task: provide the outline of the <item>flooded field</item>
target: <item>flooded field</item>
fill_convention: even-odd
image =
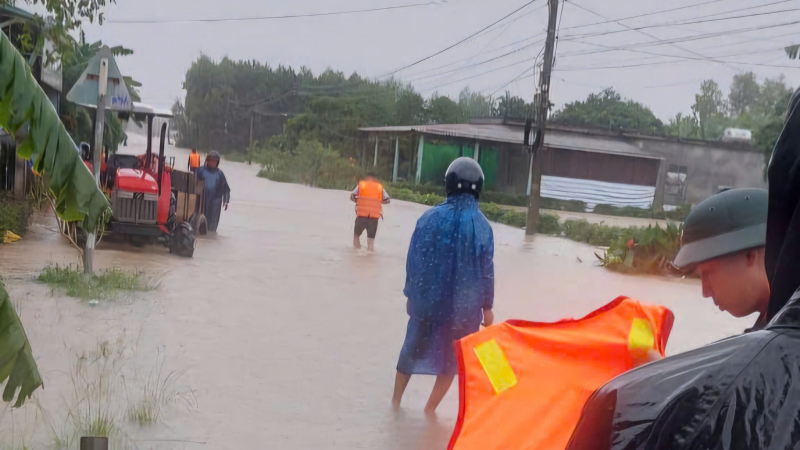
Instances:
[[[165,248],[101,243],[95,258],[98,268],[143,269],[159,287],[91,307],[34,281],[39,271],[48,264],[76,264],[78,253],[56,234],[53,219],[39,218],[23,241],[0,247],[0,269],[24,323],[46,387],[20,411],[2,412],[3,442],[22,437],[44,449],[53,444],[53,425],[63,428],[74,386],[73,367],[77,359],[113,355],[127,386],[113,401],[130,403],[140,386],[162,362],[164,373],[176,372],[175,396],[153,426],[123,425],[127,442],[140,448],[287,449],[445,449],[457,414],[457,392],[453,387],[440,407],[438,421],[426,421],[422,412],[434,378],[413,377],[399,414],[391,410],[390,401],[396,361],[403,340],[407,319],[402,291],[405,278],[405,254],[416,220],[427,207],[398,201],[388,205],[378,231],[375,255],[351,249],[354,212],[348,193],[273,182],[255,177],[259,167],[225,161],[220,165],[232,188],[232,201],[216,236],[200,239],[193,259],[171,256]],[[540,236],[531,244],[523,243],[523,231],[493,223],[496,245],[496,320],[515,318],[543,321],[582,316],[622,295],[665,305],[675,311],[676,321],[667,351],[672,355],[742,331],[756,318],[736,320],[718,311],[711,300],[702,298],[698,281],[619,275],[594,266],[596,248],[559,238]],[[169,148],[179,167],[185,167],[188,150]],[[143,138],[135,135],[124,152],[142,151]]]

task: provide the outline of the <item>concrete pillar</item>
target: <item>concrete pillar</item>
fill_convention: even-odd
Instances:
[[[375,143],[374,158],[373,167],[377,166],[378,150],[378,146],[379,142],[377,137],[376,136]]]
[[[652,207],[654,214],[662,214],[664,210],[665,183],[667,175],[667,162],[665,158],[661,158],[659,161],[659,167]]]
[[[108,450],[108,437],[81,437],[80,442],[80,450]]]
[[[529,151],[529,164],[528,177],[527,184],[526,195],[530,196],[531,187],[532,183],[532,175],[533,157],[533,153]]]
[[[395,152],[393,171],[392,182],[397,182],[397,178],[399,161],[399,137],[398,137],[394,140],[396,141]]]
[[[473,158],[476,162],[479,162],[479,158],[480,146],[479,142],[475,142]]]
[[[418,186],[421,180],[421,174],[423,157],[424,147],[424,136],[420,133],[419,141],[419,145],[417,155],[417,166],[415,182]]]

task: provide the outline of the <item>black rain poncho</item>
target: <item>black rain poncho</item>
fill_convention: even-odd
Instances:
[[[772,293],[768,312],[774,316],[764,330],[730,338],[647,365],[619,376],[594,393],[586,405],[568,446],[568,450],[641,449],[787,449],[800,446],[800,292],[796,292],[800,283],[800,158],[800,111],[795,106],[776,145],[768,173],[770,189],[766,259],[767,273]]]

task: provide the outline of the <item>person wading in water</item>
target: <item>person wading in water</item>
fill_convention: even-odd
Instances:
[[[206,158],[205,165],[199,168],[197,172],[198,179],[204,181],[205,185],[204,190],[204,209],[209,231],[216,232],[219,223],[222,207],[227,210],[230,197],[230,190],[225,175],[219,168],[220,157],[219,153],[215,151],[211,151]]]
[[[489,326],[493,322],[494,278],[493,256],[494,245],[492,228],[479,209],[478,202],[484,179],[481,167],[473,159],[462,157],[452,163],[446,173],[447,201],[430,209],[418,220],[410,245],[407,258],[407,275],[404,293],[407,298],[407,311],[409,318],[406,337],[399,358],[392,402],[393,408],[399,408],[401,400],[412,374],[436,375],[436,381],[425,409],[426,414],[432,415],[449,389],[457,372],[457,363],[454,345],[455,341],[480,329],[480,325]]]

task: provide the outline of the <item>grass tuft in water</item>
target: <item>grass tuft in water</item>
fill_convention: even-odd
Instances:
[[[156,366],[150,370],[147,376],[142,380],[138,397],[132,400],[126,391],[128,398],[128,405],[126,409],[126,413],[128,420],[142,426],[154,424],[160,421],[167,405],[183,400],[191,408],[193,403],[190,393],[183,393],[176,388],[176,382],[183,376],[183,371],[177,371],[164,372],[165,357],[160,353]]]
[[[85,300],[114,298],[122,292],[144,291],[154,289],[143,278],[141,273],[123,271],[119,269],[112,269],[92,275],[85,275],[79,268],[56,266],[51,266],[45,268],[40,274],[38,279],[54,288],[60,288],[65,290],[67,295]]]

